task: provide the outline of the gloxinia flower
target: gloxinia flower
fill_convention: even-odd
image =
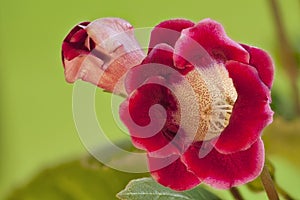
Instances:
[[[261,136],[263,128],[272,122],[273,113],[269,105],[271,101],[270,92],[273,81],[274,67],[271,59],[267,53],[260,49],[235,42],[227,36],[221,24],[209,19],[205,19],[196,24],[188,20],[178,19],[165,21],[156,26],[152,31],[147,56],[145,57],[133,35],[132,26],[126,21],[115,18],[108,18],[95,21],[91,23],[85,22],[76,26],[64,40],[62,52],[66,78],[69,83],[79,79],[90,82],[106,90],[127,96],[125,100],[120,107],[120,118],[128,129],[134,145],[138,148],[147,151],[149,167],[152,176],[163,185],[179,191],[193,188],[202,182],[217,188],[225,189],[246,183],[256,178],[261,172],[264,162],[264,148]],[[119,87],[117,82],[123,82],[125,87]]]
[[[148,158],[149,166],[152,176],[160,183],[175,190],[185,190],[190,189],[203,182],[216,188],[225,189],[247,183],[255,178],[261,173],[264,162],[264,148],[261,136],[263,128],[272,122],[273,113],[269,105],[271,101],[270,91],[272,84],[274,70],[272,60],[266,52],[257,48],[235,42],[227,36],[221,24],[209,19],[205,19],[196,24],[190,21],[182,19],[163,21],[152,30],[148,54],[141,64],[129,70],[125,83],[126,90],[129,95],[125,102],[120,107],[120,117],[130,132],[134,146],[148,152]],[[149,128],[141,132],[141,126],[162,127],[153,134]],[[157,108],[157,104],[161,105],[163,109]],[[164,120],[164,125],[158,122]]]

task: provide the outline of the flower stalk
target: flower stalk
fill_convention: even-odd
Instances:
[[[233,188],[229,188],[231,189],[229,190],[232,195],[233,196],[235,200],[244,200],[244,199],[237,187],[231,187]]]
[[[269,200],[279,200],[279,197],[275,186],[270,174],[267,166],[265,165],[263,168],[261,175],[260,174],[261,181],[267,194]]]

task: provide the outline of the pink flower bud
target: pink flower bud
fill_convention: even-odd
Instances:
[[[124,93],[122,81],[122,76],[126,73],[128,69],[140,63],[144,57],[144,54],[134,36],[134,29],[127,21],[117,18],[104,18],[89,22],[84,22],[77,25],[73,28],[63,41],[62,50],[62,56],[65,73],[66,82],[72,83],[79,79],[89,82],[108,91],[119,94]]]

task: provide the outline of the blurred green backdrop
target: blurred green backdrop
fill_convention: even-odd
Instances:
[[[136,0],[117,1],[89,0],[84,1],[74,0],[55,0],[49,1],[29,0],[6,1],[2,0],[0,8],[0,82],[1,86],[0,97],[0,200],[11,190],[24,184],[32,177],[43,169],[54,164],[70,160],[86,153],[77,134],[72,115],[72,85],[67,84],[64,80],[63,69],[61,62],[60,53],[61,42],[70,29],[80,21],[91,20],[103,17],[118,17],[126,19],[135,27],[150,27],[165,19],[182,17],[197,21],[207,17],[213,18],[223,24],[229,36],[235,40],[261,47],[271,53],[277,65],[276,80],[273,91],[278,95],[282,115],[288,115],[293,112],[290,98],[291,92],[286,74],[280,67],[277,57],[278,42],[270,9],[267,0],[242,1],[238,0],[218,1],[187,0],[183,1],[169,0],[154,0],[150,1]],[[280,2],[284,21],[291,40],[299,50],[300,32],[300,4],[298,0],[288,0]],[[300,186],[299,181],[294,177],[300,178],[299,168],[292,165],[289,161],[279,157],[273,158],[280,163],[278,167],[283,181],[289,183],[289,189],[295,196],[300,195],[296,188]],[[108,118],[106,123],[108,131],[115,135],[117,131],[113,122],[112,118]],[[98,93],[97,101],[109,105],[109,99],[107,94]]]

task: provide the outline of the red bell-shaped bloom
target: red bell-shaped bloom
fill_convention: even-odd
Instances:
[[[129,95],[125,102],[121,105],[120,112],[121,119],[128,128],[135,146],[148,152],[149,168],[153,177],[161,184],[176,190],[183,190],[190,189],[202,182],[217,188],[225,189],[246,183],[256,178],[261,172],[264,162],[264,149],[261,137],[263,128],[271,123],[273,113],[269,105],[271,101],[270,90],[273,80],[274,67],[270,57],[267,53],[260,49],[235,42],[228,37],[220,24],[210,19],[205,19],[196,24],[182,19],[164,21],[157,26],[152,31],[148,55],[141,64],[129,70],[125,83],[125,88]],[[148,127],[143,130],[139,127]],[[159,130],[152,127],[160,127]]]

